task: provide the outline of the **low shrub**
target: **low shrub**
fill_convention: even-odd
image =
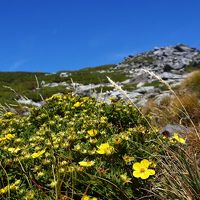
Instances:
[[[155,164],[159,155],[165,150],[161,147],[167,141],[147,124],[148,117],[143,117],[133,105],[122,101],[114,102],[109,105],[98,101],[90,97],[82,97],[71,95],[65,96],[54,96],[46,100],[46,104],[39,108],[32,109],[31,114],[26,116],[21,116],[8,112],[0,120],[0,193],[1,199],[97,199],[133,199],[140,198],[153,199],[151,189],[155,183],[154,179],[157,172]]]

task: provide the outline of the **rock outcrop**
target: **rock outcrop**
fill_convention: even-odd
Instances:
[[[127,75],[127,80],[122,83],[124,85],[132,84],[136,84],[136,88],[131,91],[129,90],[127,93],[132,100],[139,106],[143,106],[149,98],[155,97],[157,103],[159,104],[161,100],[160,99],[166,97],[166,92],[164,92],[158,87],[154,86],[156,81],[159,81],[155,76],[151,76],[142,69],[144,69],[156,75],[171,85],[176,86],[180,84],[180,82],[186,78],[188,74],[187,69],[192,68],[200,68],[200,52],[198,49],[189,47],[189,46],[181,44],[174,46],[170,46],[158,48],[157,47],[150,51],[135,55],[130,55],[115,67],[121,70],[122,68]],[[109,92],[109,96],[106,92],[105,96],[111,97],[116,93]],[[122,95],[118,94],[118,98],[120,96],[124,98]],[[165,95],[161,94],[165,93]]]
[[[154,48],[154,50],[139,54],[134,56],[130,56],[117,66],[119,68],[124,68],[128,73],[133,75],[134,77],[137,73],[137,77],[135,77],[135,81],[138,82],[145,81],[147,77],[140,70],[141,68],[149,70],[160,76],[162,78],[166,80],[170,79],[175,80],[184,78],[181,76],[184,74],[186,70],[185,69],[189,66],[193,67],[198,66],[200,66],[200,51],[197,49],[188,47],[188,46],[181,44],[178,45],[174,46],[170,46],[158,48]]]
[[[150,51],[149,51],[135,55],[130,55],[126,58],[120,63],[113,68],[106,71],[105,69],[95,71],[96,74],[104,74],[121,73],[126,74],[127,80],[120,82],[116,82],[123,90],[127,90],[127,94],[131,100],[139,106],[144,106],[150,98],[154,98],[156,103],[159,105],[164,99],[171,95],[163,88],[163,84],[159,83],[158,77],[168,83],[172,86],[177,86],[187,77],[189,68],[200,68],[200,52],[198,49],[189,47],[189,46],[182,44],[173,46],[169,46],[158,48],[157,47]],[[88,85],[84,85],[79,83],[68,83],[64,82],[56,83],[46,83],[41,83],[42,87],[51,87],[64,86],[68,89],[71,89],[77,93],[83,95],[91,95],[96,97],[99,99],[109,103],[109,98],[112,97],[123,98],[127,98],[119,91],[110,89],[112,84],[108,83],[104,83],[96,84],[88,83]],[[61,72],[58,76],[65,78],[67,77],[73,79],[70,72]],[[110,88],[106,91],[102,92],[96,92],[96,90],[101,91],[97,88]]]

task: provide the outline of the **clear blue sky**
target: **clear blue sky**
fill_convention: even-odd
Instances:
[[[185,43],[193,47],[200,48],[200,0],[0,0],[0,71],[35,71],[52,72],[60,70],[70,70],[99,65],[119,62],[126,56],[147,50],[157,46],[173,45],[179,43]]]

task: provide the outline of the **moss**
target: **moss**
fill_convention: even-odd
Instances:
[[[117,66],[114,64],[110,64],[106,65],[103,65],[94,67],[90,67],[79,70],[80,71],[94,72],[106,70],[111,70],[115,68]]]
[[[113,87],[105,86],[103,87],[99,87],[94,89],[94,91],[98,92],[97,93],[109,91],[113,90]]]
[[[130,64],[135,63],[139,64],[142,63],[151,64],[155,62],[157,60],[155,58],[147,56],[136,56],[138,57],[134,57],[133,59],[128,59],[123,62],[125,64]]]
[[[132,91],[137,88],[136,87],[137,84],[131,83],[133,84],[127,84],[122,87],[123,90]]]
[[[159,88],[163,91],[168,90],[167,86],[163,84],[158,81],[154,81],[150,83],[145,83],[144,86],[153,86],[157,88]]]

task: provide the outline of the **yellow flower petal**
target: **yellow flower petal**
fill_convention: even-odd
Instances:
[[[123,157],[123,159],[127,165],[130,161],[131,162],[135,160],[135,158],[130,156],[129,156],[125,154]]]
[[[151,163],[147,160],[145,159],[141,161],[141,164],[143,168],[148,168]]]
[[[34,158],[40,157],[41,155],[45,153],[45,150],[41,150],[43,151],[39,151],[32,154],[31,157]]]
[[[83,195],[81,199],[82,200],[90,200],[90,196],[87,195]]]
[[[149,169],[146,171],[150,174],[148,175],[155,175],[155,170],[151,169]]]
[[[142,178],[140,179],[147,179],[150,175],[147,170],[146,172],[142,173],[141,173],[140,177]]]
[[[89,130],[86,132],[92,137],[96,136],[97,134],[97,130],[93,129]]]
[[[98,150],[96,152],[100,154],[104,154],[109,155],[113,153],[114,149],[114,147],[109,145],[108,143],[105,143],[101,144],[98,148]]]
[[[93,166],[95,162],[93,161],[80,161],[79,164],[80,166],[87,167]]]
[[[139,178],[141,174],[140,171],[134,171],[133,174],[134,177]]]
[[[177,133],[174,133],[173,138],[177,140],[179,139],[179,137]]]
[[[80,108],[81,104],[80,102],[76,102],[74,105],[74,107],[78,108],[79,106]]]
[[[181,138],[179,138],[179,142],[183,144],[185,144],[185,139]]]
[[[137,162],[133,164],[133,169],[136,170],[140,170],[140,164],[141,163]]]

